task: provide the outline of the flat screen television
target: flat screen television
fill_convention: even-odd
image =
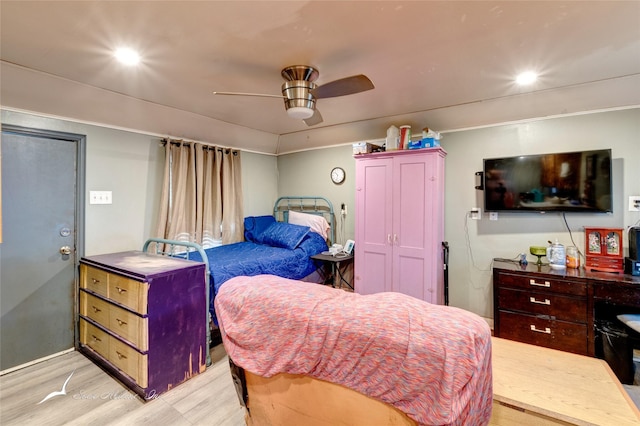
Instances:
[[[485,159],[482,176],[483,182],[485,211],[508,212],[612,212],[612,162],[610,149],[587,151],[558,153],[500,158]]]

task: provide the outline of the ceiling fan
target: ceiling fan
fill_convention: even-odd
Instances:
[[[313,83],[319,76],[318,70],[305,64],[285,67],[280,73],[285,80],[282,86],[282,95],[234,92],[227,92],[213,91],[217,95],[229,95],[252,96],[280,98],[284,100],[285,108],[290,117],[303,120],[309,127],[323,122],[321,114],[316,108],[317,99],[336,97],[358,93],[373,89],[374,85],[369,78],[361,74],[340,79],[320,85]]]

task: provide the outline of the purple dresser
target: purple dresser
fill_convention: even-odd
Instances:
[[[206,340],[206,329],[207,321],[205,287],[205,264],[135,251],[83,257],[80,261],[80,290],[79,311],[80,351],[86,355],[146,400],[150,399],[174,387],[205,370],[208,347]]]

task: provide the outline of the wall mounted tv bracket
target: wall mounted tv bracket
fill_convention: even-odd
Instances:
[[[480,177],[480,184],[475,186],[475,189],[478,190],[484,190],[484,173],[483,171],[474,172],[476,177]],[[477,182],[477,178],[476,178],[476,182]]]

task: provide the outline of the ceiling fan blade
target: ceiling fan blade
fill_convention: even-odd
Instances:
[[[310,118],[302,120],[309,126],[313,126],[319,124],[323,122],[323,118],[319,111],[316,108],[313,115]]]
[[[226,92],[214,91],[213,94],[216,95],[222,95],[243,96],[265,97],[279,98],[280,99],[286,98],[282,95],[262,94],[258,93],[254,93],[232,92]]]
[[[356,76],[347,77],[324,84],[315,88],[310,91],[316,99],[336,97],[341,96],[359,93],[365,91],[373,89],[375,87],[368,77],[361,74]]]

